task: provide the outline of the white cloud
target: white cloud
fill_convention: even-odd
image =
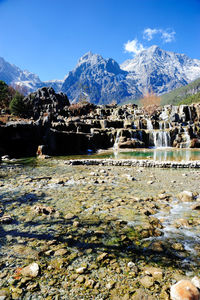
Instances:
[[[133,39],[135,40],[129,41],[128,42],[124,44],[124,48],[126,52],[129,52],[134,54],[135,55],[136,55],[145,49],[141,43],[139,43],[137,39]]]
[[[162,29],[154,29],[148,28],[143,31],[143,39],[150,41],[153,39],[156,34],[159,34],[164,43],[167,43],[172,42],[175,38],[176,31],[169,29],[164,30]]]
[[[160,31],[158,29],[154,29],[148,28],[144,30],[143,33],[143,38],[149,41],[151,41],[152,40],[154,35],[158,33]]]
[[[161,36],[164,42],[167,43],[172,42],[175,38],[175,36],[176,32],[174,31],[169,32],[165,31],[162,31],[162,36]]]

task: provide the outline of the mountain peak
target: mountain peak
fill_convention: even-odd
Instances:
[[[151,46],[146,50],[153,51],[151,52],[158,50],[156,49],[160,49],[157,45],[153,45]]]
[[[98,54],[94,54],[90,51],[86,53],[79,59],[78,64],[79,65],[83,64],[84,63],[88,62],[93,65],[94,64],[95,64],[100,60],[103,58],[99,55]]]
[[[139,53],[140,56],[144,55],[151,56],[149,57],[154,56],[160,56],[168,52],[162,49],[158,46],[156,45],[152,45],[152,46],[146,49]]]

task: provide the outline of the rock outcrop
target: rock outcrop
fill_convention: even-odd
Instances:
[[[69,102],[66,96],[62,94],[57,94],[50,88],[43,88],[25,98],[25,103],[30,107],[29,112],[34,120],[9,122],[0,126],[0,154],[3,155],[9,154],[11,157],[30,156],[38,154],[53,155],[81,154],[90,151],[94,152],[100,149],[112,148],[115,150],[125,148],[147,148],[151,147],[158,148],[166,147],[187,148],[200,147],[200,104],[188,106],[187,105],[158,107],[156,111],[150,115],[140,108],[135,105],[126,105],[118,107],[117,105],[97,106],[90,103],[79,103],[69,106]],[[37,146],[43,145],[42,152]]]
[[[27,116],[29,117],[33,117],[34,119],[38,119],[40,115],[47,114],[63,114],[65,110],[70,104],[68,98],[65,94],[61,93],[56,93],[53,88],[44,87],[39,89],[35,92],[30,94],[24,98],[24,102],[27,108]]]

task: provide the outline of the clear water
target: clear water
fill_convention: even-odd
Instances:
[[[86,155],[81,155],[67,156],[63,158],[68,159],[88,158],[92,159],[100,158],[104,159],[108,158],[117,159],[150,159],[158,161],[189,161],[200,160],[200,149],[174,149],[170,148],[166,149],[160,148],[162,149],[143,149],[128,151],[103,151],[99,153],[92,154]]]
[[[161,148],[155,149],[145,149],[121,150],[103,150],[97,153],[88,152],[88,154],[77,155],[59,156],[54,158],[59,160],[74,159],[132,159],[146,159],[158,161],[193,161],[200,160],[200,149],[187,149]],[[40,160],[39,160],[34,157],[24,158],[8,161],[5,163],[19,163],[25,165],[29,165],[36,166],[40,164]],[[42,162],[45,164],[48,160],[46,160]]]

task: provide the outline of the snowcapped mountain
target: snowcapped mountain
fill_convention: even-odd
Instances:
[[[44,86],[52,86],[56,92],[60,90],[63,83],[63,81],[61,80],[55,80],[43,82],[40,79],[37,75],[26,70],[22,70],[16,66],[7,62],[1,56],[0,58],[0,80],[2,80],[7,83],[7,84],[19,89],[25,93],[26,94],[30,92],[32,92]]]
[[[70,100],[76,102],[84,94],[85,98],[95,103],[109,103],[114,99],[117,103],[129,100],[136,99],[151,91],[159,95],[171,91],[176,88],[187,84],[200,76],[200,60],[190,58],[183,54],[179,54],[162,50],[157,46],[153,46],[142,51],[133,59],[127,60],[120,66],[112,59],[104,59],[99,55],[89,52],[79,59],[78,63],[74,70],[66,76],[62,89],[68,96]]]
[[[132,79],[127,80],[127,76],[128,72],[122,70],[116,61],[112,59],[104,59],[102,56],[88,52],[84,56],[80,58],[74,70],[68,73],[63,84],[62,89],[63,92],[66,93],[71,101],[76,102],[79,100],[86,99],[94,103],[103,104],[109,103],[113,101],[120,102],[121,99],[125,99],[134,96],[132,97],[138,98],[141,94],[138,90],[137,86]]]
[[[128,60],[124,62],[121,66],[121,68],[129,73],[128,78],[134,79],[138,81],[138,87],[141,92],[145,93],[151,90],[157,94],[162,94],[187,84],[193,80],[197,79],[200,75],[200,60],[188,58],[185,54],[178,54],[173,52],[165,51],[154,45],[149,48],[142,51],[133,59]]]
[[[137,99],[148,92],[151,91],[159,95],[169,92],[178,87],[183,86],[200,77],[200,60],[188,58],[186,55],[162,50],[157,46],[153,46],[144,50],[132,59],[126,61],[120,66],[113,58],[105,59],[100,55],[89,52],[82,56],[79,60],[75,68],[67,74],[64,80],[53,80],[42,82],[38,76],[27,71],[23,71],[14,65],[10,64],[0,57],[0,79],[11,85],[20,87],[28,92],[32,92],[41,87],[45,86],[54,88],[56,92],[62,91],[67,94],[70,102],[76,102],[80,100],[87,100],[97,104],[106,104],[115,101],[119,103],[130,100]]]
[[[21,88],[28,89],[26,90],[31,91],[37,88],[41,83],[41,82],[38,76],[34,74],[27,71],[28,70],[22,71],[21,69],[14,65],[7,62],[1,57],[0,58],[0,80],[2,80],[8,84],[9,85],[11,85],[15,87],[17,86]]]

